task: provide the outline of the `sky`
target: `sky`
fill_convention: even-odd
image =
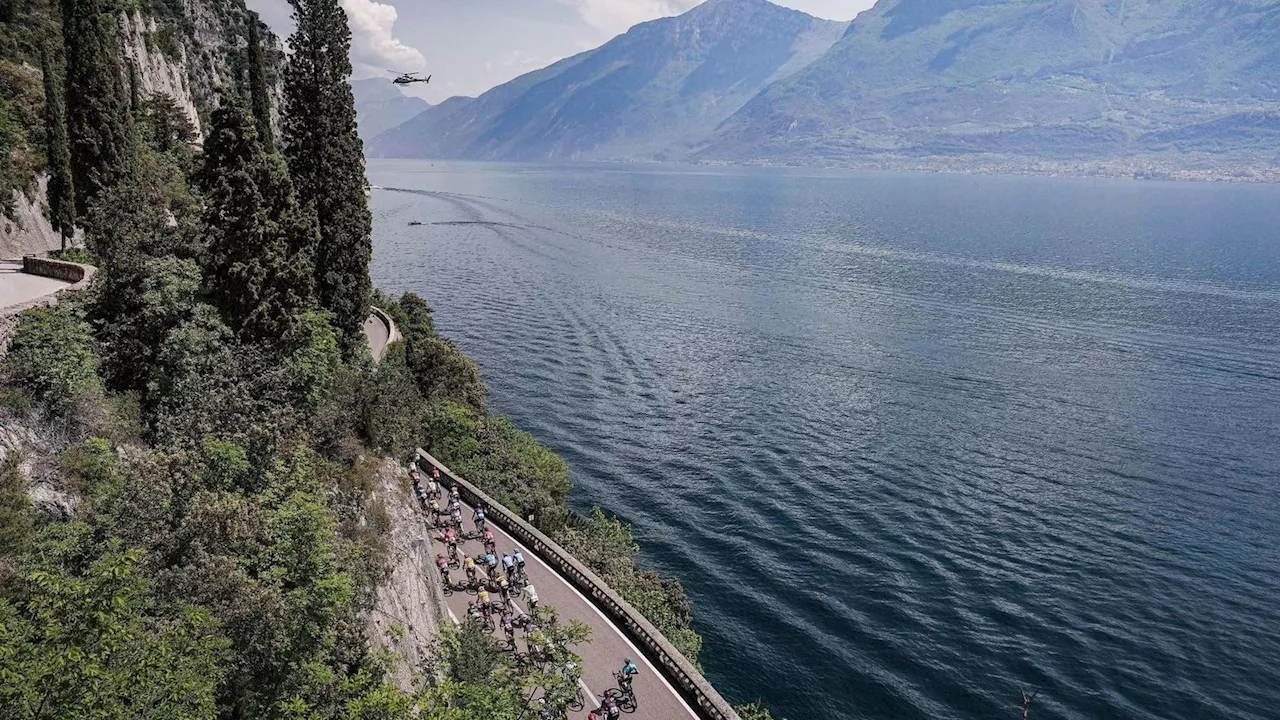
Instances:
[[[433,74],[432,83],[411,85],[409,91],[434,103],[455,95],[476,95],[520,75],[600,45],[639,22],[679,14],[698,4],[702,0],[381,0],[340,0],[348,15],[353,34],[352,57],[356,77],[393,77],[390,71]],[[828,19],[849,20],[872,5],[875,0],[772,0],[776,3]],[[279,35],[285,37],[292,30],[287,0],[246,0]]]

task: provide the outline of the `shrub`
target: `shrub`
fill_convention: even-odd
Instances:
[[[7,373],[13,382],[27,390],[36,401],[44,403],[52,413],[60,415],[68,411],[73,400],[85,393],[101,393],[101,385],[96,374],[100,363],[89,324],[85,321],[82,313],[71,304],[65,303],[50,309],[35,309],[24,312],[6,361]]]

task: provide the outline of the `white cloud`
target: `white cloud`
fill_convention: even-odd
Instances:
[[[398,17],[396,8],[390,4],[377,2],[373,0],[340,0],[347,14],[352,33],[352,44],[351,57],[354,64],[378,72],[389,70],[400,72],[421,71],[426,69],[426,60],[422,52],[395,37],[393,30]]]
[[[701,3],[703,0],[557,0],[576,9],[588,24],[610,34],[620,34],[636,24],[661,17],[678,15]]]

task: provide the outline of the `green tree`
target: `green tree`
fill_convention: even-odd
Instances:
[[[227,322],[243,340],[276,344],[288,333],[297,316],[312,303],[312,258],[317,240],[313,218],[298,205],[288,175],[280,159],[263,151],[251,120],[235,97],[227,95],[214,115],[204,152],[204,164],[199,177],[205,199],[204,222],[209,242],[206,263],[207,291]]]
[[[92,529],[80,523],[52,526],[42,534],[40,545],[22,574],[19,588],[0,604],[0,716],[17,720],[76,717],[105,720],[190,718],[214,718],[214,689],[218,676],[218,660],[225,646],[208,614],[189,606],[166,607],[156,601],[140,568],[140,553],[109,545],[100,551],[92,542]]]
[[[450,400],[464,404],[478,411],[483,411],[486,389],[477,365],[459,349],[447,340],[439,337],[428,337],[421,339],[411,336],[409,364],[422,395],[431,400]]]
[[[316,288],[321,307],[331,312],[349,347],[355,347],[368,312],[371,283],[367,269],[371,256],[371,217],[367,200],[362,144],[357,133],[353,94],[347,79],[352,71],[349,55],[351,36],[346,15],[337,0],[291,0],[297,27],[289,41],[292,53],[285,71],[282,145],[300,202],[315,207],[321,237],[315,264]]]
[[[51,225],[61,236],[61,250],[67,250],[67,237],[74,234],[76,216],[64,93],[60,69],[56,64],[52,48],[46,43],[42,53],[42,63],[45,98],[45,120],[46,148],[49,177],[47,192]]]
[[[91,329],[78,308],[68,302],[49,309],[35,309],[24,312],[5,361],[5,369],[12,380],[30,392],[34,399],[44,402],[53,412],[61,412],[88,393],[101,392],[101,387],[97,375],[99,364]]]
[[[131,172],[134,152],[129,97],[122,65],[116,21],[112,11],[115,5],[104,0],[62,0],[63,37],[66,54],[67,76],[76,80],[67,87],[67,121],[76,212],[81,218],[101,194]]]
[[[250,12],[248,22],[248,72],[250,88],[251,105],[259,138],[266,152],[275,154],[275,144],[271,121],[271,109],[262,51],[260,21],[256,13]]]

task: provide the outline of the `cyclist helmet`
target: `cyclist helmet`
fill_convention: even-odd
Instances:
[[[632,661],[630,657],[624,657],[624,665],[631,665]]]

